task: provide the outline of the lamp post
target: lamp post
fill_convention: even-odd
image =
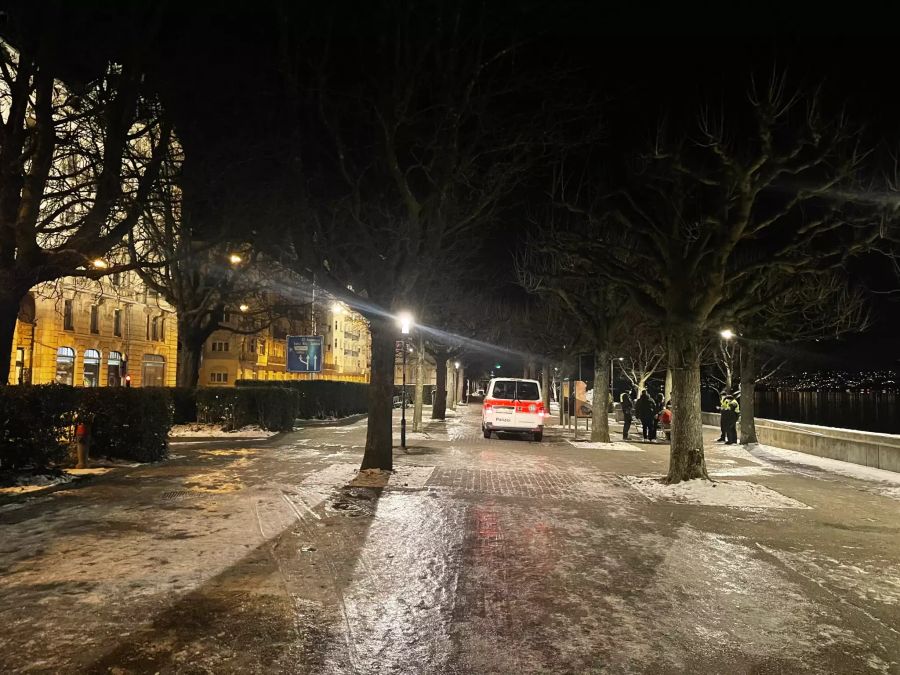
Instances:
[[[623,361],[625,357],[614,357],[610,359],[610,371],[609,390],[611,395],[613,395],[613,399],[615,400],[613,388],[614,382],[614,365],[615,361]]]
[[[404,312],[397,316],[400,322],[402,338],[402,350],[403,354],[402,359],[402,388],[401,411],[401,449],[406,450],[406,419],[405,415],[406,405],[406,371],[407,349],[406,336],[409,335],[411,326],[413,322],[412,316],[408,312]]]

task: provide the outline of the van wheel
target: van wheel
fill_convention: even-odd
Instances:
[[[483,434],[485,439],[490,439],[491,435],[491,431],[487,429],[483,429]]]
[[[536,442],[541,442],[543,434],[541,430],[541,432],[534,432],[533,435],[533,440]]]

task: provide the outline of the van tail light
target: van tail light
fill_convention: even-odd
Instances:
[[[538,412],[538,406],[535,404],[530,404],[528,407],[528,411],[532,413]]]
[[[492,407],[493,406],[489,403],[485,403],[483,407],[484,410],[486,411],[490,411]]]

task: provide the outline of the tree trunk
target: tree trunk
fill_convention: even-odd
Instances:
[[[16,288],[7,288],[0,289],[0,385],[5,385],[9,383],[10,369],[15,337],[16,323],[21,303],[28,291],[19,292]]]
[[[666,402],[670,401],[672,397],[673,382],[672,377],[672,371],[671,367],[666,369],[666,373],[664,389],[664,396]]]
[[[446,417],[447,381],[447,368],[446,370],[447,359],[446,355],[435,355],[436,369],[436,376],[435,393],[431,419],[438,420],[444,420]]]
[[[179,314],[177,323],[178,327],[178,338],[179,346],[176,376],[176,386],[195,388],[198,383],[202,357],[202,351],[206,340],[214,331],[206,330],[190,321],[181,314]]]
[[[461,364],[457,372],[456,397],[456,401],[463,401],[464,396],[465,374],[465,366]]]
[[[392,409],[396,329],[391,322],[380,320],[372,320],[370,325],[371,339],[371,359],[370,380],[368,396],[368,423],[365,449],[361,469],[373,469],[392,470]]]
[[[606,350],[595,350],[595,357],[592,414],[591,442],[610,443],[608,410],[609,390],[608,374],[610,367],[610,352]]]
[[[414,400],[413,425],[413,431],[418,432],[423,431],[422,417],[424,397],[424,387],[426,356],[421,339],[417,345],[416,358],[416,378]]]
[[[542,366],[541,379],[542,400],[545,413],[549,415],[550,411],[550,365],[545,361]]]
[[[688,332],[681,333],[673,332],[668,339],[669,366],[672,371],[673,390],[672,395],[672,435],[669,470],[666,481],[669,485],[697,478],[708,478],[704,457],[702,419],[701,413],[700,362],[699,338],[697,334]]]
[[[745,445],[758,443],[755,425],[755,390],[756,380],[758,376],[755,351],[752,345],[746,344],[741,346],[740,359],[740,379],[741,385],[740,416],[740,427],[741,433],[740,442]]]
[[[448,363],[448,398],[449,396],[448,406],[450,410],[456,410],[456,403],[457,399],[456,395],[458,371],[452,364]]]

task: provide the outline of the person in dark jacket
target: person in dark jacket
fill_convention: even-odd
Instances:
[[[644,390],[634,405],[634,413],[641,421],[643,438],[649,442],[654,442],[655,436],[654,422],[656,413],[654,401],[650,397],[646,390]]]
[[[736,427],[739,416],[739,403],[729,395],[727,403],[721,414],[724,428],[726,433],[726,438],[725,445],[737,444],[737,434]]]
[[[724,388],[720,393],[720,404],[717,409],[720,414],[720,437],[716,439],[715,443],[724,443],[726,440],[726,430],[724,413],[728,404],[728,392]]]
[[[623,414],[623,440],[627,440],[629,432],[632,422],[634,406],[629,392],[625,392],[620,396],[621,407]]]

